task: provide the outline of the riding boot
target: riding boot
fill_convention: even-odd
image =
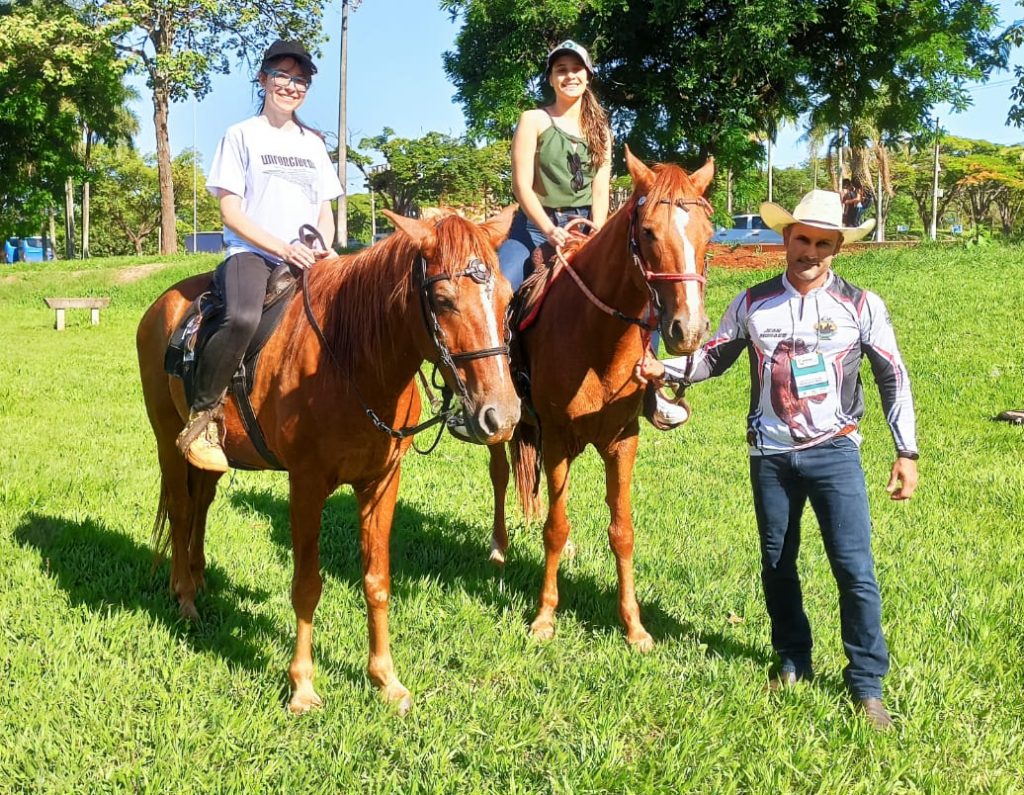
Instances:
[[[215,472],[226,472],[230,467],[219,438],[219,425],[215,410],[199,411],[191,410],[188,422],[178,438],[178,446],[189,463],[200,469]]]

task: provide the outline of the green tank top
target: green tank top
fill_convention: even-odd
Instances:
[[[534,188],[543,206],[550,208],[577,207],[588,207],[592,205],[592,174],[590,153],[585,139],[569,134],[553,123],[538,136]],[[573,174],[568,160],[574,153],[579,155],[582,186],[575,190],[573,184]]]

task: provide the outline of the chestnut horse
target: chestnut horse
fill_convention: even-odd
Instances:
[[[654,307],[667,349],[677,355],[691,353],[700,345],[710,326],[704,309],[705,253],[713,231],[709,220],[710,206],[702,196],[714,174],[713,160],[691,175],[674,165],[658,165],[652,171],[627,150],[626,160],[635,188],[632,197],[577,252],[570,264],[574,274],[563,271],[551,285],[534,322],[520,338],[530,370],[531,396],[538,424],[549,506],[544,528],[545,572],[538,613],[529,631],[541,640],[553,636],[559,558],[568,539],[567,503],[569,470],[573,460],[591,443],[605,462],[606,501],[610,509],[609,541],[616,559],[619,588],[619,609],[629,643],[646,652],[654,642],[641,622],[634,587],[632,562],[634,531],[631,516],[631,478],[638,445],[638,419],[644,390],[630,377],[648,342],[644,321]],[[537,514],[536,483],[537,429],[523,421],[511,445],[519,499],[527,516]],[[508,542],[504,506],[510,470],[502,444],[490,446],[490,469],[495,498],[491,560],[503,565]]]
[[[309,308],[297,294],[262,354],[251,397],[268,447],[288,471],[293,559],[292,601],[297,621],[297,637],[289,674],[293,689],[289,707],[297,713],[322,704],[313,686],[312,634],[314,613],[321,595],[319,544],[322,510],[329,495],[342,483],[353,485],[359,508],[364,593],[368,608],[369,676],[402,713],[411,706],[411,695],[396,676],[389,648],[388,605],[390,593],[389,538],[399,484],[400,461],[413,439],[393,429],[417,423],[421,402],[414,378],[424,359],[438,364],[449,387],[462,398],[470,431],[487,444],[509,439],[521,412],[507,363],[503,322],[512,291],[497,267],[496,248],[509,232],[512,207],[480,226],[451,214],[431,223],[388,214],[398,231],[385,240],[354,255],[322,260],[305,275]],[[195,593],[203,584],[205,520],[220,475],[189,466],[174,442],[189,414],[181,382],[164,373],[163,359],[170,335],[191,302],[211,285],[211,273],[179,282],[156,300],[139,323],[137,343],[146,408],[157,439],[162,485],[154,539],[159,553],[171,545],[170,583],[184,617],[196,618]],[[225,450],[232,463],[250,468],[268,468],[245,434],[233,401],[225,406]],[[316,319],[320,331],[313,330],[307,311]]]

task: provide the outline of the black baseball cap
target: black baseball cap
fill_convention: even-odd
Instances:
[[[290,57],[307,67],[311,76],[317,74],[317,68],[305,46],[299,42],[279,39],[272,43],[265,53],[261,65],[261,70],[266,67],[268,62],[279,58]]]

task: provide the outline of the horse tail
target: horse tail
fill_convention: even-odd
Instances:
[[[540,494],[540,426],[521,422],[517,426],[510,444],[510,449],[516,488],[521,508],[527,519],[533,519],[541,516],[543,504]]]
[[[152,532],[152,541],[154,556],[152,568],[154,572],[166,557],[170,544],[168,504],[169,500],[168,490],[165,480],[161,477],[160,495]]]

